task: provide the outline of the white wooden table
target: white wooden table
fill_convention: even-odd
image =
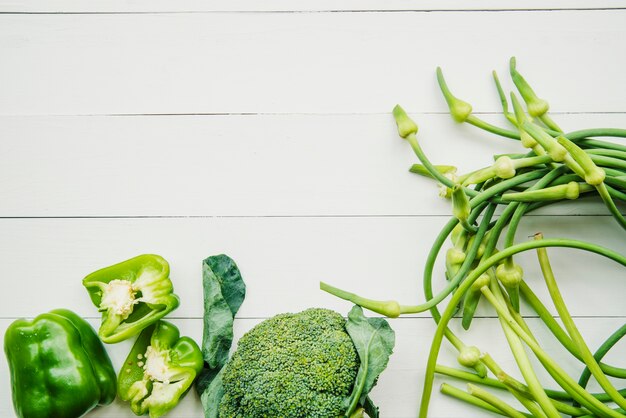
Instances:
[[[320,279],[368,296],[414,304],[422,301],[421,272],[429,247],[450,214],[449,202],[438,198],[435,185],[406,171],[415,159],[408,145],[398,138],[390,110],[400,102],[420,124],[420,140],[433,162],[457,165],[462,172],[489,164],[491,154],[518,151],[520,145],[452,122],[435,83],[434,69],[441,65],[455,94],[471,102],[481,117],[504,124],[489,72],[497,69],[508,90],[507,66],[510,55],[541,96],[549,99],[554,116],[567,130],[601,126],[626,127],[626,1],[490,1],[311,1],[148,1],[0,0],[0,262],[3,286],[0,295],[0,335],[13,320],[60,307],[72,309],[97,326],[99,317],[80,281],[93,270],[148,252],[163,255],[170,263],[175,289],[183,303],[169,318],[198,342],[202,334],[201,259],[223,252],[237,260],[249,290],[236,322],[236,336],[273,314],[320,305],[346,313],[350,305],[317,290]],[[624,321],[626,285],[624,270],[590,255],[554,250],[553,263],[571,311],[593,349]],[[428,314],[392,320],[397,336],[396,352],[373,394],[384,417],[416,417],[427,352],[435,327]],[[544,210],[523,220],[518,240],[540,229],[545,235],[584,238],[624,252],[624,236],[602,206],[581,201]],[[470,333],[463,336],[516,370],[493,312],[482,306]],[[431,417],[478,417],[486,414],[436,393],[432,402]],[[0,417],[12,417],[7,361],[0,361]],[[191,392],[170,417],[199,417],[203,414],[197,396]],[[119,402],[91,413],[92,417],[132,417],[129,406]],[[546,297],[533,255],[522,257],[528,280]],[[117,369],[132,345],[129,341],[107,347]],[[606,359],[624,365],[626,342],[621,342]],[[443,362],[454,366],[454,351],[445,344],[441,357]],[[562,365],[576,377],[582,367],[565,357]],[[551,352],[559,356],[543,327],[536,327]]]

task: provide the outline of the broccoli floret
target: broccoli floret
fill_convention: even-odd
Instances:
[[[226,366],[222,377],[224,392],[219,411],[220,418],[258,418],[262,417],[285,418],[333,418],[343,416],[345,409],[342,402],[351,392],[359,366],[359,358],[353,343],[345,328],[346,321],[340,314],[327,309],[312,308],[296,314],[281,314],[264,321],[253,328],[240,339],[236,351]]]

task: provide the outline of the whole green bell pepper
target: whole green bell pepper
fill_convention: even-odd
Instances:
[[[142,331],[132,348],[118,376],[118,394],[122,400],[131,401],[131,410],[137,415],[143,415],[149,413],[150,418],[158,418],[176,406],[179,401],[189,389],[203,366],[203,358],[200,348],[190,337],[181,337],[177,327],[167,321],[160,321]]]
[[[71,311],[63,309],[59,309],[40,315],[33,320],[18,319],[7,328],[4,338],[4,349],[9,363],[14,409],[20,418],[77,418],[99,405],[106,405],[112,402],[116,394],[116,376],[109,357],[94,330],[87,322]]]
[[[160,319],[179,306],[179,298],[173,293],[173,286],[169,276],[169,265],[166,260],[157,255],[146,254],[138,256],[120,263],[101,269],[90,274],[83,279],[83,284],[87,289],[93,303],[102,313],[102,321],[98,333],[102,341],[106,343],[115,343],[129,338]]]

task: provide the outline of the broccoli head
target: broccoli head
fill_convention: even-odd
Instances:
[[[243,336],[239,341],[237,349],[223,371],[223,382],[224,394],[219,407],[219,418],[230,418],[243,417],[247,418],[270,417],[297,418],[333,418],[343,416],[346,406],[341,403],[350,395],[360,363],[358,355],[353,343],[345,328],[346,320],[336,312],[326,309],[312,308],[296,314],[280,314],[260,323]]]

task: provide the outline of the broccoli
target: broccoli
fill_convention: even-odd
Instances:
[[[346,320],[336,312],[327,309],[313,308],[294,314],[279,314],[257,325],[239,340],[238,347],[225,367],[222,378],[224,394],[219,407],[219,418],[247,417],[331,418],[343,416],[346,410],[345,399],[350,396],[360,364],[359,356],[352,340],[346,329]]]
[[[368,395],[387,365],[395,343],[395,333],[384,318],[367,318],[360,306],[354,305],[345,319],[339,314],[328,309],[314,308],[295,314],[279,314],[260,323],[242,337],[234,354],[229,358],[233,335],[234,318],[245,297],[245,285],[235,262],[226,255],[210,256],[203,261],[203,281],[205,301],[203,348],[204,366],[196,382],[196,389],[202,402],[206,418],[315,418],[362,417],[379,418],[379,409]]]

